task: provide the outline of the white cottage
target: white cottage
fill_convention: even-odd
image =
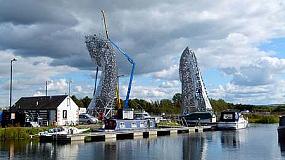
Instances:
[[[62,125],[74,125],[78,123],[79,119],[79,108],[71,98],[67,95],[58,95],[54,96],[49,96],[27,97],[23,97],[18,100],[12,108],[12,111],[24,112],[29,118],[30,116],[31,121],[37,121],[42,125],[49,125],[53,124]]]

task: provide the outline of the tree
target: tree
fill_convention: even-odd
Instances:
[[[182,97],[181,93],[177,93],[173,96],[172,100],[176,109],[177,114],[179,112],[181,112]]]
[[[81,102],[82,102],[84,107],[87,108],[89,105],[91,101],[91,97],[90,99],[87,95],[86,98],[85,96],[82,100],[81,98]]]
[[[84,108],[84,105],[81,100],[77,99],[78,98],[74,95],[72,95],[71,98],[76,104],[77,106],[82,108],[83,106]]]
[[[181,105],[181,96],[182,98],[181,93],[175,93],[175,94],[172,99],[173,103],[180,103]]]
[[[128,103],[129,106],[128,107],[135,109],[137,109],[138,105],[138,99],[130,99]]]
[[[217,100],[211,99],[210,98],[210,102],[214,111],[216,112],[220,112],[224,111],[228,109],[231,109],[232,107],[232,105],[226,102],[222,99]]]

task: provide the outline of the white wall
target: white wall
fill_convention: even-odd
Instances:
[[[79,114],[83,113],[87,113],[87,109],[85,108],[81,108],[83,107],[79,108]]]
[[[67,96],[62,103],[58,106],[57,111],[57,125],[68,125],[77,124],[79,120],[79,108],[72,99],[68,96]],[[67,117],[65,120],[63,117],[63,110],[66,110],[67,112]],[[70,103],[67,102],[70,101]]]

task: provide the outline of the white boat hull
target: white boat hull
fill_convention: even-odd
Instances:
[[[247,128],[248,124],[248,121],[244,120],[245,121],[231,122],[218,122],[217,125],[218,129],[228,129],[235,130]]]
[[[39,132],[39,135],[42,136],[46,136],[61,135],[66,135],[79,134],[84,132],[90,130],[90,128],[83,129],[79,129],[75,127],[58,127],[60,128],[55,128],[48,130],[50,131]]]

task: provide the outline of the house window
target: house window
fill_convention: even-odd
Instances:
[[[67,110],[63,110],[63,118],[66,119],[67,117]]]
[[[67,106],[70,106],[70,98],[67,98]]]

